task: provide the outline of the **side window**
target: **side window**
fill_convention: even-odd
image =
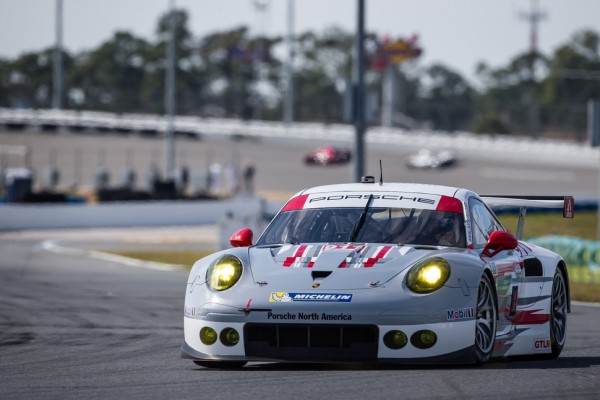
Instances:
[[[475,248],[484,247],[491,233],[496,230],[503,230],[502,226],[499,223],[494,216],[482,202],[477,199],[473,198],[469,200],[469,204],[472,221],[471,225],[473,240],[473,244]]]

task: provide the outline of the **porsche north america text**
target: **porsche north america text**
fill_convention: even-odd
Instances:
[[[276,320],[288,320],[307,321],[305,320],[314,321],[347,321],[352,320],[352,315],[343,313],[336,314],[322,313],[313,312],[311,313],[305,313],[301,312],[297,313],[292,313],[288,312],[284,313],[279,313],[267,312],[267,319]]]

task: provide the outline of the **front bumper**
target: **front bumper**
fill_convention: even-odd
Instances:
[[[392,362],[415,363],[472,363],[473,348],[475,329],[475,320],[455,321],[450,322],[408,325],[343,324],[319,323],[266,323],[228,322],[219,321],[185,317],[184,322],[185,340],[181,348],[183,358],[198,360],[304,362]],[[240,334],[240,341],[234,346],[226,346],[218,340],[213,345],[206,345],[201,342],[199,336],[200,329],[207,326],[219,332],[226,328],[235,328]],[[429,330],[436,334],[438,340],[431,348],[421,349],[412,344],[410,339],[416,331]],[[408,342],[402,349],[391,349],[384,344],[384,335],[391,330],[401,330],[409,338]]]

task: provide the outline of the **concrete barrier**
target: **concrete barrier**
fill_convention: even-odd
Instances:
[[[8,204],[0,206],[0,231],[15,230],[65,228],[113,227],[195,225],[216,224],[229,212],[242,222],[260,218],[265,214],[273,214],[275,205],[269,206],[264,200],[254,197],[245,195],[226,200],[192,201],[129,202],[89,204]]]

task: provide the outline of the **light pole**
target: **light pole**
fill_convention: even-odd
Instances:
[[[538,56],[538,26],[541,20],[546,19],[546,14],[538,8],[538,0],[531,0],[531,8],[530,12],[522,12],[520,17],[528,21],[530,25],[530,52],[529,56],[530,80],[534,86],[536,82],[535,72],[536,60]],[[529,132],[537,137],[539,134],[539,113],[537,100],[533,88],[529,92]]]
[[[175,102],[175,60],[176,56],[175,51],[175,0],[169,0],[168,38],[166,60],[165,91],[165,109],[166,119],[165,142],[166,168],[166,180],[175,179],[175,160],[174,137],[174,124]]]
[[[262,71],[261,64],[265,59],[265,53],[267,49],[265,45],[267,31],[266,27],[268,17],[267,10],[271,0],[253,0],[253,3],[257,12],[255,39],[255,44],[252,50],[252,65],[254,77],[251,93],[252,119],[261,119],[262,117],[263,105],[259,88],[259,84],[262,78]]]
[[[364,146],[365,124],[365,112],[364,107],[365,103],[364,88],[364,71],[365,67],[364,60],[364,36],[365,0],[357,0],[358,9],[357,16],[357,29],[355,43],[355,54],[353,73],[353,103],[355,132],[354,155],[354,178],[355,182],[360,182],[361,178],[364,174]]]
[[[52,104],[52,108],[57,109],[62,109],[63,77],[62,64],[63,32],[63,0],[56,0],[55,19],[55,38],[56,40],[53,57],[53,81]]]
[[[286,39],[288,54],[286,65],[286,88],[284,100],[284,110],[283,118],[284,122],[288,127],[294,121],[294,96],[293,73],[294,45],[294,0],[287,0],[287,34]]]

